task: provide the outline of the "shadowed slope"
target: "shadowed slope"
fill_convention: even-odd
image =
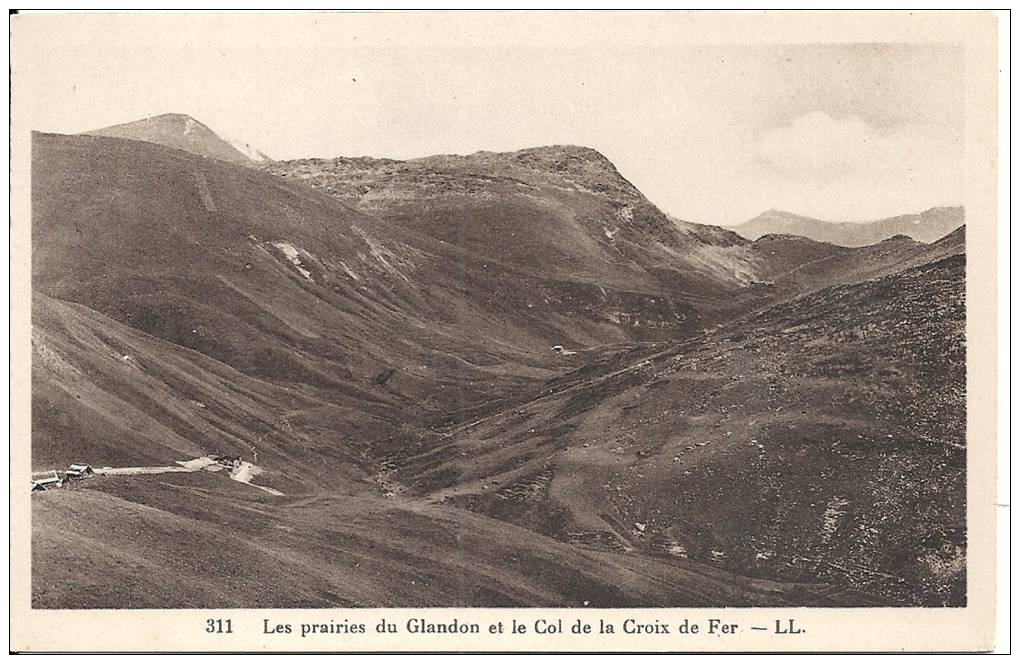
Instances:
[[[399,463],[403,481],[433,499],[511,521],[570,542],[613,551],[638,551],[694,559],[735,571],[775,579],[825,579],[912,603],[957,605],[965,601],[965,367],[963,257],[957,255],[879,278],[808,294],[669,349],[644,347],[618,353],[547,383],[544,389],[517,399],[501,412],[453,430],[451,440]]]

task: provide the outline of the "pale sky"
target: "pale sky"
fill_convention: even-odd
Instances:
[[[828,220],[869,220],[962,202],[963,132],[963,49],[949,45],[893,44],[823,45],[558,45],[551,43],[478,47],[479,38],[422,46],[397,31],[362,41],[335,15],[324,29],[311,14],[301,20],[315,23],[314,39],[246,29],[236,21],[222,20],[217,29],[159,29],[125,19],[113,26],[83,17],[71,25],[39,17],[27,27],[14,26],[12,61],[17,95],[19,74],[32,90],[15,96],[34,130],[73,133],[169,112],[189,114],[223,135],[247,141],[275,159],[368,155],[401,158],[569,143],[594,147],[610,158],[624,175],[666,212],[685,220],[726,224],[740,222],[772,207]]]

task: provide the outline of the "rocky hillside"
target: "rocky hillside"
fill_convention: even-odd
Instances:
[[[786,580],[823,580],[909,604],[965,604],[965,506],[966,434],[964,258],[957,255],[864,282],[831,287],[776,306],[699,338],[665,348],[632,348],[553,380],[483,420],[456,428],[444,446],[397,461],[404,483],[433,500],[513,522],[561,540],[609,552],[646,552],[683,561],[693,560],[750,576]]]
[[[266,168],[270,173],[302,182],[351,203],[367,213],[523,269],[541,271],[544,276],[586,281],[625,289],[655,292],[688,303],[695,297],[708,307],[717,299],[753,293],[753,285],[761,280],[767,267],[750,243],[721,228],[676,222],[668,218],[616,170],[612,163],[594,149],[574,146],[552,146],[505,153],[481,152],[465,156],[442,155],[407,161],[361,158],[275,162]]]

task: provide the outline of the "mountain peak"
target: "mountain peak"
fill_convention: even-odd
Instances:
[[[330,159],[300,159],[282,163],[278,170],[286,175],[296,174],[304,178],[324,174],[331,176],[344,175],[357,171],[370,175],[378,175],[385,171],[398,176],[406,176],[412,171],[428,176],[447,175],[444,184],[478,184],[481,177],[498,178],[531,184],[554,184],[619,195],[635,201],[642,196],[632,184],[621,175],[615,166],[605,155],[590,147],[574,145],[549,145],[502,152],[483,150],[468,154],[439,154],[404,160],[368,157],[338,157]],[[335,178],[334,183],[346,185],[343,181]]]
[[[595,161],[602,161],[609,162],[608,158],[595,148],[587,146],[572,144],[552,144],[550,145],[538,146],[521,149],[512,153],[512,154],[524,156],[566,156]]]
[[[195,118],[189,115],[180,113],[165,113],[157,115],[149,116],[141,120],[150,121],[176,121],[183,122],[200,123]]]
[[[586,146],[570,145],[550,145],[528,148],[504,154],[518,163],[553,170],[560,172],[572,170],[584,170],[588,172],[599,169],[604,169],[613,173],[617,173],[617,169],[607,157],[597,150]]]
[[[202,130],[215,134],[210,128],[190,115],[178,113],[162,113],[164,114],[151,115],[139,120],[107,127],[89,132],[91,134],[97,133],[102,131],[120,128],[126,128],[127,126],[142,125],[153,127],[162,127],[183,130],[187,132],[197,130]]]
[[[136,121],[115,125],[86,132],[88,135],[120,138],[153,143],[182,150],[213,159],[245,165],[267,161],[268,157],[256,149],[245,143],[227,140],[219,135],[202,122],[187,114],[175,113],[165,113],[146,117]]]
[[[498,151],[482,150],[466,155],[437,154],[410,161],[442,162],[440,161],[481,163],[486,165],[501,164],[523,165],[532,168],[551,170],[559,172],[572,167],[588,166],[605,168],[616,172],[616,168],[606,156],[591,147],[567,144],[538,146],[510,151]]]
[[[911,237],[905,234],[896,234],[882,240],[882,243],[916,243],[917,241]]]
[[[802,215],[787,211],[774,208],[770,208],[744,223],[746,225],[758,221],[777,220],[814,220]]]

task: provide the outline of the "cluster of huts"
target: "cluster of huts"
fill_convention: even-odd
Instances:
[[[209,457],[216,463],[224,467],[231,469],[236,469],[241,465],[242,461],[240,457],[235,455],[210,455]]]
[[[66,471],[62,473],[55,470],[38,476],[34,475],[31,481],[31,491],[45,491],[52,488],[58,488],[68,483],[82,480],[93,475],[94,471],[92,467],[87,464],[76,463],[70,465]]]

